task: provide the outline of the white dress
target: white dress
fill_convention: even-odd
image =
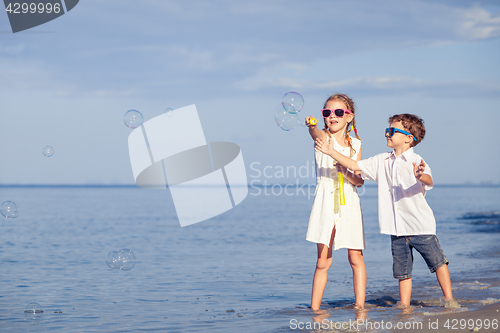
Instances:
[[[306,239],[311,242],[324,244],[329,247],[333,227],[336,231],[333,243],[335,250],[342,248],[355,249],[359,249],[363,250],[365,246],[363,223],[359,199],[356,188],[344,177],[345,205],[339,205],[340,208],[338,213],[334,213],[334,181],[330,174],[332,170],[332,176],[335,176],[333,166],[334,161],[332,157],[315,149],[315,159],[317,182],[314,201],[309,222]],[[327,136],[327,141],[334,139],[334,148],[342,154],[349,157],[350,155],[350,147],[341,147],[333,137]],[[356,138],[350,137],[355,154],[351,158],[356,160],[361,147],[361,141]]]

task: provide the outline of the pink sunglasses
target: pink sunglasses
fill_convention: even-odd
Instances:
[[[329,109],[322,109],[322,114],[324,118],[328,118],[331,114],[333,111],[335,115],[335,116],[339,118],[341,118],[343,117],[345,113],[353,113],[349,110],[345,109],[337,109],[333,110]]]

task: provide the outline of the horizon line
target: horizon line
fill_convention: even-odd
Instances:
[[[38,187],[42,188],[57,187],[70,187],[107,188],[119,187],[124,188],[142,188],[134,184],[105,184],[93,183],[53,184],[19,184],[21,183],[3,184],[0,183],[0,188],[34,188]],[[487,183],[483,182],[479,183],[475,183],[465,182],[465,183],[443,184],[435,184],[434,187],[500,187],[500,183]],[[285,183],[271,183],[267,184],[247,184],[248,187],[258,187],[260,188],[276,186],[288,186],[293,187],[311,185],[317,185],[314,183],[301,183],[297,184]],[[366,187],[377,187],[379,184],[373,183],[362,185]],[[197,187],[210,187],[215,185],[198,185]],[[243,185],[235,185],[238,186],[245,186]]]

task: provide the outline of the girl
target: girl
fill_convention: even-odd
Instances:
[[[317,243],[317,262],[313,280],[311,304],[311,309],[315,311],[319,310],[327,282],[328,270],[332,263],[332,245],[335,250],[342,248],[348,248],[348,259],[352,269],[355,299],[354,309],[364,309],[366,286],[366,270],[362,252],[364,248],[364,238],[363,225],[359,198],[355,187],[360,187],[365,183],[360,177],[335,162],[330,156],[315,149],[317,184],[315,196],[308,227],[306,240]],[[320,137],[326,142],[332,140],[335,148],[344,155],[356,160],[361,160],[361,141],[356,131],[354,102],[344,94],[335,94],[328,98],[324,105],[323,114],[325,125],[323,130],[318,129],[316,125],[309,124],[312,117],[305,118],[313,141]],[[338,185],[337,172],[342,172],[344,177],[345,206],[334,202],[339,199],[335,189]],[[350,137],[349,133],[353,128],[356,138]]]

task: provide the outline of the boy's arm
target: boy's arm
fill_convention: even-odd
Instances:
[[[417,179],[425,185],[429,186],[433,183],[432,178],[429,174],[425,174],[423,173],[425,169],[425,163],[422,158],[421,161],[419,165],[416,165],[415,161],[414,163],[413,161],[414,170],[414,174]]]
[[[339,164],[336,165],[338,171],[342,173],[343,173],[345,179],[347,179],[350,183],[356,187],[360,187],[364,185],[364,181],[361,175],[361,172],[359,171],[352,172],[348,169]],[[361,147],[357,156],[357,161],[361,161],[362,157]]]
[[[336,151],[333,147],[333,142],[327,143],[321,138],[317,138],[315,141],[316,145],[315,148],[324,153],[331,156],[334,159],[340,164],[345,167],[353,171],[361,171],[358,165],[357,161],[353,160],[350,158],[343,155]]]

